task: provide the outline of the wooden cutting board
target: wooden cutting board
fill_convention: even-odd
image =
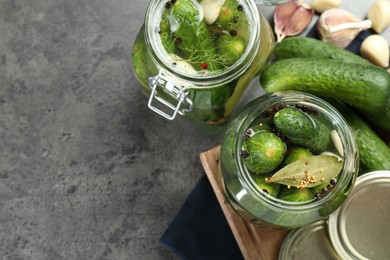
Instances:
[[[251,260],[254,259],[274,260],[278,259],[279,251],[284,239],[287,235],[289,231],[287,230],[270,230],[260,226],[249,223],[242,218],[230,207],[225,199],[218,176],[218,163],[220,151],[220,146],[218,146],[199,154],[204,169],[214,191],[239,247],[245,259]],[[380,134],[390,147],[390,132],[381,132]]]
[[[224,197],[218,177],[218,162],[220,150],[220,146],[211,149],[200,154],[200,158],[205,171],[223,211],[244,258],[249,260],[256,259],[266,260],[277,259],[281,245],[288,232],[287,230],[269,230],[259,226],[247,222],[236,213],[228,204]]]

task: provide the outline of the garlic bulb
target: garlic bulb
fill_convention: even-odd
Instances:
[[[371,20],[372,22],[372,27],[377,33],[381,33],[386,27],[390,25],[390,1],[383,0],[379,0],[379,1],[372,5],[369,10],[367,16],[367,18]]]
[[[278,43],[287,36],[291,36],[296,35],[302,32],[309,24],[312,20],[314,15],[314,11],[307,5],[301,0],[294,0],[290,2],[276,7],[274,15],[275,31],[277,38]]]
[[[329,9],[333,8],[337,8],[340,6],[341,0],[313,0],[310,4],[311,6],[316,12],[321,13]]]
[[[361,56],[365,58],[375,65],[379,66],[384,68],[389,66],[389,55],[390,57],[389,45],[384,37],[380,35],[371,35],[364,40],[360,48]]]
[[[332,8],[322,13],[317,24],[317,28],[320,34],[322,40],[336,46],[343,48],[347,47],[356,37],[362,30],[371,28],[372,24],[371,20],[367,20],[363,21],[350,13],[344,10],[336,8]]]
[[[225,1],[226,0],[202,0],[200,3],[201,6],[203,10],[204,15],[204,19],[206,23],[210,25],[216,21],[219,15],[221,8],[223,5]]]

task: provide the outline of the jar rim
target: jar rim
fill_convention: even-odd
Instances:
[[[224,84],[239,76],[246,71],[254,59],[259,48],[261,39],[260,36],[261,32],[260,23],[260,15],[256,5],[252,0],[240,0],[248,7],[247,14],[250,15],[251,23],[251,35],[244,54],[231,66],[217,73],[211,73],[208,75],[188,75],[173,68],[168,63],[166,57],[166,52],[162,44],[158,33],[159,29],[155,22],[161,18],[154,14],[161,12],[167,0],[153,0],[148,7],[145,18],[145,36],[147,48],[149,49],[152,58],[160,70],[162,70],[170,76],[178,78],[179,80],[189,82],[190,85],[199,86],[209,86],[211,85],[216,86]]]
[[[237,130],[237,137],[243,136],[258,115],[266,108],[282,103],[299,103],[313,106],[317,109],[329,119],[335,129],[339,134],[344,151],[344,164],[341,172],[346,174],[341,174],[335,186],[327,195],[320,199],[314,199],[298,203],[281,200],[258,190],[255,183],[250,176],[250,173],[245,166],[242,157],[240,156],[243,142],[243,138],[236,138],[233,145],[234,149],[236,150],[235,157],[239,171],[239,178],[241,183],[246,190],[251,193],[257,198],[264,201],[275,208],[298,212],[312,209],[326,205],[335,199],[339,192],[343,190],[348,183],[353,178],[349,191],[355,182],[357,173],[357,165],[359,164],[358,155],[358,148],[352,131],[345,120],[338,111],[327,102],[313,95],[307,93],[296,91],[284,91],[265,95],[270,98],[251,111],[245,119],[240,124]]]

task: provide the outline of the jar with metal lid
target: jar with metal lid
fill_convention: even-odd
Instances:
[[[331,214],[326,221],[321,221],[299,228],[292,230],[284,240],[279,253],[279,260],[310,259],[314,256],[318,259],[336,259],[353,260],[357,259],[365,260],[372,259],[381,260],[390,259],[390,239],[389,235],[390,229],[390,203],[388,197],[390,190],[390,171],[383,170],[367,173],[358,177],[353,189],[348,198],[338,210]]]
[[[258,74],[267,61],[274,46],[273,32],[265,18],[261,14],[253,0],[230,0],[214,1],[204,0],[200,1],[192,0],[152,0],[147,10],[144,23],[133,46],[132,55],[134,73],[141,86],[143,93],[149,97],[148,107],[167,119],[172,120],[179,114],[206,133],[216,133],[220,132],[249,84]]]
[[[340,113],[329,104],[316,96],[300,92],[287,91],[262,96],[257,98],[245,106],[231,121],[228,125],[221,146],[219,169],[222,185],[227,201],[239,214],[249,221],[271,227],[293,228],[303,226],[324,219],[337,209],[347,197],[357,177],[359,162],[358,148],[352,131]],[[296,137],[302,132],[301,138]]]

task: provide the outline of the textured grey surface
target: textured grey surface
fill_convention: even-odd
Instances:
[[[190,126],[181,120],[167,121],[149,110],[132,72],[131,57],[131,47],[142,22],[148,4],[147,0],[65,0],[0,0],[0,259],[176,259],[171,253],[159,245],[158,240],[180,208],[183,202],[203,173],[198,153],[220,143],[220,136],[205,136],[192,130]],[[267,7],[264,11],[269,18],[271,9]]]

